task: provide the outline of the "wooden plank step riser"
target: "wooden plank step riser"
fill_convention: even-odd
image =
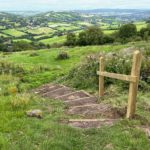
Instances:
[[[56,97],[56,99],[64,100],[65,101],[69,101],[78,99],[83,98],[92,97],[90,95],[83,91],[78,91],[76,92],[75,92],[64,95]]]
[[[47,93],[41,96],[57,99],[55,98],[58,96],[65,95],[67,93],[71,93],[74,91],[71,89],[66,87],[64,88],[64,87],[57,90],[50,92]]]
[[[44,94],[48,92],[52,92],[58,89],[64,87],[60,85],[58,86],[53,86],[41,89],[42,90],[35,92],[38,94]]]
[[[75,100],[69,101],[65,101],[65,104],[70,107],[81,106],[86,105],[97,104],[97,99],[94,97],[89,97],[91,98],[87,97],[89,98],[83,98]]]

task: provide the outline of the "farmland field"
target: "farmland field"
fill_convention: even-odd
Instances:
[[[52,33],[55,31],[53,29],[46,27],[36,27],[38,28],[28,29],[27,28],[27,32],[30,33],[38,35],[43,34],[47,35],[48,34]]]
[[[2,31],[4,34],[8,34],[8,35],[16,37],[20,37],[24,35],[27,35],[23,32],[19,31],[15,29],[10,29]]]
[[[16,39],[12,41],[15,42],[22,41],[29,42],[29,43],[32,42],[31,40],[27,39]]]
[[[136,22],[135,24],[137,27],[138,32],[141,28],[145,28],[147,26],[146,22]]]
[[[40,40],[39,42],[46,44],[50,44],[59,43],[63,43],[65,41],[66,37],[67,36],[62,36],[58,37],[55,37],[47,39]]]

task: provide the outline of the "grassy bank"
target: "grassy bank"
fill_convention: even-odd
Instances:
[[[110,149],[119,150],[125,149],[132,150],[137,150],[141,149],[145,150],[149,149],[150,145],[149,139],[143,131],[137,127],[149,124],[150,116],[149,109],[150,111],[149,92],[139,92],[137,103],[137,117],[131,121],[124,119],[121,121],[110,127],[103,127],[99,129],[90,129],[86,130],[76,129],[60,123],[60,120],[64,120],[70,118],[70,116],[65,114],[65,107],[62,102],[50,99],[46,99],[36,96],[30,92],[24,92],[46,83],[54,82],[58,79],[68,74],[71,69],[78,64],[83,62],[85,57],[91,54],[99,54],[100,51],[111,52],[117,52],[121,49],[136,45],[136,47],[146,47],[150,44],[143,42],[138,43],[130,43],[127,45],[116,45],[94,46],[83,47],[51,49],[35,51],[30,51],[11,53],[1,53],[0,58],[3,63],[0,67],[1,68],[0,83],[1,90],[0,97],[1,102],[0,103],[0,149],[5,150],[46,150],[106,150]],[[110,104],[116,107],[124,107],[127,103],[127,90],[123,91],[112,85],[107,89],[108,95],[103,100],[104,103]],[[31,109],[41,109],[43,112],[43,119],[29,118],[26,116],[25,112]],[[60,51],[65,51],[69,54],[69,59],[61,60],[56,59]],[[96,91],[93,91],[94,94]]]

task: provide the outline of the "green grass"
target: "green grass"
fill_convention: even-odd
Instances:
[[[46,44],[52,44],[57,43],[61,43],[65,42],[66,38],[66,36],[61,36],[59,37],[55,37],[41,40],[39,42]]]
[[[53,29],[46,27],[38,27],[40,28],[27,29],[27,32],[30,33],[38,35],[42,34],[46,35],[50,33],[53,33],[55,31]]]
[[[21,42],[20,41],[30,42],[28,43],[33,42],[31,40],[27,39],[16,39],[12,41],[15,42],[19,42],[17,41]]]
[[[55,28],[63,26],[61,27],[67,27],[71,25],[71,24],[64,23],[60,23],[50,22],[48,23],[49,27]]]
[[[79,63],[84,61],[84,57],[90,54],[96,53],[98,55],[99,51],[114,52],[126,47],[132,46],[133,42],[126,45],[114,45],[92,46],[69,48],[62,47],[57,49],[55,48],[47,50],[16,52],[8,55],[0,53],[0,59],[4,61],[13,63],[21,66],[28,71],[32,71],[39,66],[45,66],[50,69],[46,71],[40,71],[31,73],[27,72],[24,74],[19,74],[18,76],[4,75],[0,75],[0,86],[1,88],[5,87],[4,95],[0,95],[1,102],[0,103],[0,149],[5,150],[55,150],[104,150],[109,149],[122,150],[126,149],[131,150],[148,150],[150,146],[150,143],[148,138],[143,131],[137,128],[135,128],[143,124],[145,119],[150,120],[150,112],[148,111],[150,107],[149,99],[150,95],[149,93],[139,93],[137,103],[137,114],[143,117],[143,120],[138,119],[129,121],[129,120],[124,119],[110,127],[103,127],[99,129],[92,129],[84,130],[73,128],[61,123],[59,120],[71,118],[64,113],[65,109],[63,102],[50,99],[46,99],[33,95],[30,93],[22,92],[28,90],[28,87],[33,88],[42,84],[54,81],[67,74],[70,69]],[[121,92],[107,89],[109,94],[110,90],[112,93],[103,98],[103,102],[108,103],[114,106],[125,106],[127,103],[127,91]],[[43,112],[43,119],[29,118],[26,115],[26,111],[32,109],[41,109]],[[63,60],[56,60],[59,51],[67,51],[71,59]],[[20,93],[15,93],[14,90],[19,85],[20,89],[25,89]],[[142,47],[148,43],[141,42],[135,44],[139,47]],[[33,58],[32,53],[37,53]],[[17,99],[17,106],[15,103]],[[9,93],[6,92],[8,89]]]
[[[0,120],[0,148],[6,150],[21,150],[19,149],[27,150],[25,149],[32,150],[40,149],[47,150],[83,150],[87,149],[92,150],[99,150],[108,149],[108,147],[120,150],[121,149],[130,149],[128,150],[137,149],[141,149],[145,150],[149,149],[150,144],[148,138],[141,129],[135,128],[143,124],[138,120],[131,120],[133,121],[124,120],[120,121],[114,125],[110,127],[103,127],[99,129],[93,129],[85,130],[75,129],[63,124],[59,123],[59,120],[63,118],[64,119],[71,118],[64,113],[64,104],[59,101],[47,99],[43,99],[39,97],[34,96],[22,95],[29,99],[28,104],[23,107],[20,104],[17,108],[12,105],[12,100],[14,100],[16,96],[9,96],[1,97],[0,110],[1,119]],[[41,109],[43,112],[43,119],[29,118],[26,116],[25,112],[31,109]],[[120,102],[125,103],[127,96],[126,94],[123,98],[122,93],[117,94],[117,101],[115,96],[107,97],[107,102],[116,103]],[[138,106],[142,102],[145,102],[150,95],[139,95],[140,101],[138,99]],[[143,103],[142,108],[138,107],[138,114],[142,114],[144,116],[150,116],[149,112],[143,111],[144,103]]]
[[[1,33],[0,32],[0,36],[4,37],[8,37],[8,35]]]
[[[104,30],[104,33],[108,35],[113,33],[118,30]]]
[[[24,35],[27,35],[23,32],[19,31],[15,29],[9,29],[7,30],[3,30],[4,35],[5,34],[9,34],[8,35],[16,37],[20,37]]]
[[[137,26],[137,30],[140,31],[141,28],[143,28],[147,27],[147,23],[143,21],[144,22],[136,22],[135,25]]]
[[[6,29],[5,28],[4,26],[0,26],[0,30],[2,29]]]
[[[80,30],[80,28],[75,26],[60,26],[62,27],[57,27],[57,30],[64,31],[64,30],[68,31],[75,30]]]
[[[126,46],[122,45],[117,45],[115,46],[107,45],[105,46],[90,46],[84,47],[66,48],[62,48],[46,50],[33,51],[19,52],[13,53],[13,54],[3,58],[3,56],[1,56],[2,59],[9,62],[12,62],[19,65],[23,65],[23,67],[27,70],[33,70],[39,66],[45,66],[49,68],[50,70],[51,71],[39,72],[34,74],[28,74],[24,75],[24,80],[26,81],[24,84],[30,87],[34,87],[42,84],[48,82],[52,81],[68,73],[68,72],[73,66],[79,62],[87,55],[93,53],[97,53],[101,51],[116,51]],[[60,51],[67,51],[71,59],[59,61],[55,59]],[[35,53],[38,55],[34,57],[32,57],[31,58],[30,54]]]

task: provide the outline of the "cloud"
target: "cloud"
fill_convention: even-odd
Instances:
[[[103,8],[135,8],[133,9],[140,8],[149,8],[150,6],[150,0],[111,0],[0,0],[0,10],[8,10],[6,9],[13,10],[52,10],[61,10],[80,9],[86,9]]]

